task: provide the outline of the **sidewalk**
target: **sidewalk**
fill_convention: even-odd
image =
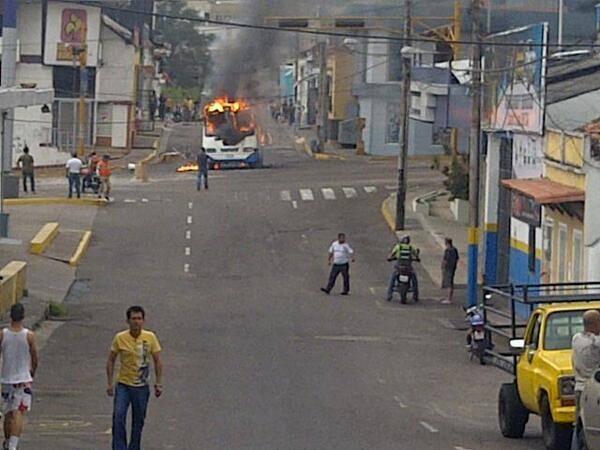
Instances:
[[[27,262],[27,287],[29,294],[23,301],[27,311],[26,326],[34,328],[45,319],[49,303],[62,303],[77,275],[77,268],[71,266],[67,263],[51,259],[45,256],[33,255],[29,253],[29,242],[46,222],[59,222],[62,230],[92,230],[98,207],[86,206],[65,205],[58,208],[54,205],[8,207],[7,211],[10,215],[10,228],[9,239],[0,239],[0,268],[14,260]],[[5,323],[8,317],[0,317],[0,323]]]
[[[453,239],[454,245],[459,251],[460,258],[456,273],[455,282],[457,288],[464,287],[467,282],[467,231],[465,226],[451,219],[451,214],[447,197],[440,197],[430,209],[434,215],[426,216],[422,213],[414,212],[412,208],[413,199],[425,193],[414,193],[407,198],[407,231],[410,235],[412,243],[421,250],[422,258],[421,265],[439,288],[442,283],[441,261],[445,249],[444,238],[449,237]],[[396,194],[392,194],[382,203],[382,213],[390,228],[394,230],[396,210]],[[406,232],[397,232],[398,237]]]

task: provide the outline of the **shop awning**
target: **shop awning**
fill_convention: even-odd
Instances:
[[[585,191],[577,188],[569,186],[543,178],[537,178],[535,179],[518,179],[502,180],[502,184],[509,189],[534,199],[539,205],[547,205],[563,203],[580,202],[585,201]]]

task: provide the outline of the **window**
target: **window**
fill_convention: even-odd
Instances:
[[[572,266],[572,276],[571,281],[583,281],[583,236],[581,230],[573,230],[573,243]]]
[[[400,108],[398,103],[387,103],[386,120],[386,127],[385,144],[394,144],[399,143],[400,131],[400,125],[399,110]]]
[[[399,41],[393,41],[389,43],[388,54],[389,52],[388,61],[388,81],[402,81],[402,56],[401,52],[403,45],[403,43]]]
[[[563,282],[567,281],[567,227],[563,224],[559,224],[558,245],[558,282]]]
[[[537,349],[539,344],[539,340],[541,325],[541,317],[539,313],[535,320],[535,322],[526,340],[526,346],[533,350]]]
[[[531,225],[529,227],[528,254],[528,267],[530,272],[536,272],[536,227]]]
[[[563,350],[570,349],[573,335],[579,332],[583,331],[583,311],[569,311],[567,312],[558,312],[552,314],[547,318],[544,342],[544,350]]]

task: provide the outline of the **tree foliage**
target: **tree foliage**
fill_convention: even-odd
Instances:
[[[209,47],[215,36],[208,34],[202,31],[202,23],[163,17],[159,17],[156,24],[156,30],[164,42],[171,46],[171,55],[165,58],[164,70],[169,74],[173,86],[185,89],[196,89],[201,93],[210,72],[211,62]],[[187,1],[173,0],[166,2],[160,2],[158,10],[159,14],[163,14],[196,18],[200,18],[199,13],[186,5]]]
[[[453,159],[449,168],[445,168],[444,172],[447,178],[444,184],[450,193],[450,200],[458,199],[467,200],[469,199],[469,174],[467,162],[463,156],[458,156]]]

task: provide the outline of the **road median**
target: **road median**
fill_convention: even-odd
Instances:
[[[30,242],[30,253],[37,255],[42,254],[46,249],[51,244],[58,234],[59,230],[59,222],[49,222],[44,225],[40,230],[33,238]]]
[[[74,253],[69,261],[69,266],[78,266],[85,255],[90,244],[92,236],[92,231],[85,231],[82,236],[80,241]]]
[[[55,197],[28,197],[26,198],[21,198],[5,199],[3,203],[7,206],[24,206],[47,205],[55,205],[59,204],[81,206],[105,206],[109,202],[103,198],[77,198]]]

